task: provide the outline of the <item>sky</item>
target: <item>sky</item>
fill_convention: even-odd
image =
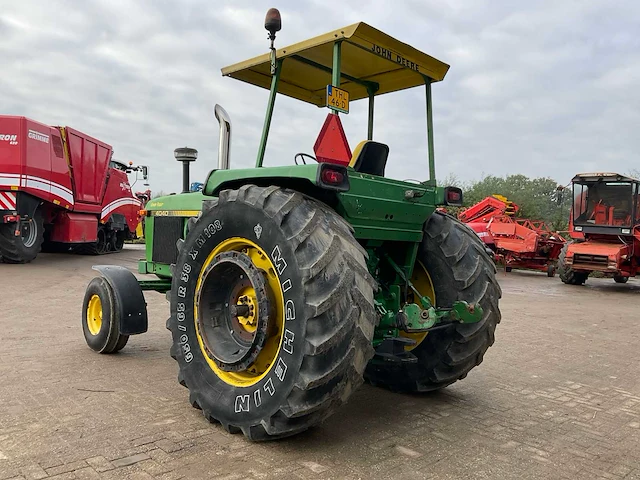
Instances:
[[[640,125],[640,2],[574,0],[525,2],[473,0],[400,0],[388,1],[343,0],[335,3],[317,0],[243,1],[90,0],[0,1],[0,114],[23,115],[49,125],[68,125],[114,146],[114,159],[149,166],[149,185],[153,192],[180,192],[182,169],[173,156],[174,149],[185,145],[199,150],[199,157],[191,169],[191,181],[202,181],[217,164],[218,124],[212,111],[216,102],[223,106],[232,119],[231,168],[254,166],[269,92],[221,75],[221,68],[269,51],[263,17],[270,6],[280,9],[283,26],[275,41],[278,48],[360,21],[369,24],[452,66],[443,81],[433,85],[436,174],[439,180],[455,178],[466,183],[490,175],[523,174],[532,177],[549,177],[566,186],[576,172],[613,170],[623,174],[639,168]],[[377,97],[374,138],[391,146],[386,175],[398,179],[428,179],[424,89],[417,88]],[[313,153],[313,146],[328,110],[278,96],[264,165],[291,165],[297,152]],[[352,102],[349,115],[341,116],[352,150],[366,135],[366,101]],[[133,189],[144,190],[141,179]]]

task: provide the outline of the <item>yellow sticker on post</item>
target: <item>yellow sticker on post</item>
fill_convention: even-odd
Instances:
[[[349,113],[349,93],[346,91],[331,85],[327,85],[326,104],[327,107],[340,112],[347,114]]]

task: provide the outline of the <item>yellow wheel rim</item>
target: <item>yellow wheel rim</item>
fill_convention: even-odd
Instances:
[[[414,286],[422,296],[427,296],[433,305],[436,305],[435,293],[432,280],[427,270],[421,262],[417,261],[414,267],[411,281]],[[417,347],[425,339],[429,332],[417,333],[407,333],[400,330],[400,336],[406,337],[416,341],[415,345],[404,347],[407,352]],[[414,298],[413,300],[409,299],[407,300],[420,304],[420,298]]]
[[[100,297],[95,293],[91,298],[88,305],[87,310],[87,325],[89,332],[93,335],[97,335],[100,331],[102,324],[102,305]]]
[[[282,343],[285,317],[284,310],[284,296],[279,278],[272,262],[264,250],[252,241],[241,237],[233,237],[222,242],[212,251],[206,259],[201,269],[196,286],[196,292],[200,292],[207,268],[218,254],[231,251],[243,252],[248,255],[255,267],[262,270],[266,273],[266,284],[271,293],[274,304],[274,315],[270,322],[270,335],[255,361],[243,371],[230,372],[220,369],[213,359],[209,356],[205,347],[205,343],[199,328],[198,294],[194,300],[194,316],[196,336],[202,353],[208,364],[218,377],[228,384],[238,387],[245,387],[250,386],[258,382],[268,374],[277,359]],[[238,321],[247,332],[254,333],[257,327],[254,316],[258,310],[258,304],[256,292],[252,287],[245,287],[237,294],[236,305],[247,305],[253,313],[243,317],[239,316]]]

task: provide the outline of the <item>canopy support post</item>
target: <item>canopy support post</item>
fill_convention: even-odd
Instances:
[[[275,73],[272,77],[270,92],[262,135],[261,138],[256,163],[256,168],[262,167],[265,153],[268,136],[275,102],[280,73],[282,69],[283,59],[278,59],[276,63],[276,69]]]
[[[333,47],[333,57],[332,80],[332,86],[340,88],[341,74],[341,41],[335,41]],[[338,111],[330,107],[332,113],[338,115]]]
[[[425,76],[426,96],[427,126],[428,155],[429,165],[429,184],[434,186],[436,185],[435,170],[434,140],[432,106],[432,100],[431,79]]]
[[[373,134],[374,112],[374,105],[375,91],[371,88],[367,88],[369,98],[368,109],[368,127],[367,140],[373,140]]]

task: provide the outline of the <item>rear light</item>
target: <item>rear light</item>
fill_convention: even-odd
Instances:
[[[141,216],[146,216],[147,212],[147,211],[143,209],[144,210],[139,210],[138,215]]]
[[[452,191],[448,191],[447,194],[447,201],[450,203],[459,203],[462,197],[460,193],[458,192]]]
[[[321,176],[323,183],[334,185],[340,185],[344,180],[344,175],[340,172],[333,170],[328,169],[324,169]]]
[[[3,223],[10,223],[17,222],[19,219],[19,217],[15,215],[5,215],[3,218]]]
[[[349,178],[347,173],[347,169],[345,166],[326,163],[319,163],[317,172],[316,183],[319,187],[332,190],[343,191],[347,191],[350,189]]]
[[[462,190],[459,188],[450,186],[444,189],[444,199],[446,205],[458,206],[462,206],[463,201],[463,197]]]

